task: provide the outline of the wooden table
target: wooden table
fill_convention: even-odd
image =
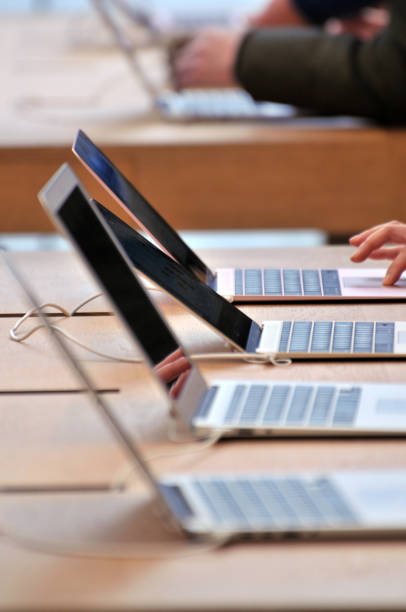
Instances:
[[[108,36],[95,17],[72,17],[44,16],[21,18],[4,17],[0,24],[0,74],[2,82],[0,101],[0,174],[3,208],[0,231],[47,231],[52,227],[36,201],[36,193],[61,163],[68,161],[74,165],[93,196],[108,203],[108,199],[73,159],[70,148],[77,129],[82,127],[176,228],[268,228],[319,227],[331,234],[347,234],[391,218],[403,218],[405,133],[400,129],[384,129],[346,118],[303,119],[280,122],[229,122],[169,123],[152,112],[150,103],[120,54],[111,47]],[[144,53],[145,64],[161,83],[164,79],[162,55],[155,50]]]
[[[406,540],[385,541],[271,542],[236,544],[220,550],[196,548],[165,528],[152,511],[151,499],[138,476],[125,493],[111,492],[1,495],[0,516],[0,610],[135,610],[139,611],[314,610],[399,610],[405,608],[406,594],[405,572]],[[6,333],[24,307],[21,294],[0,265],[0,283],[8,290],[1,293],[0,414],[2,441],[0,448],[0,485],[106,485],[121,473],[127,461],[85,396],[77,392],[80,387],[42,330],[22,344],[10,343]],[[221,442],[206,451],[170,456],[174,445],[167,442],[168,406],[142,364],[114,363],[74,348],[96,384],[132,436],[138,439],[156,474],[179,471],[258,470],[283,471],[406,467],[406,446],[403,439],[259,440]],[[404,382],[406,367],[405,361],[316,362],[295,363],[289,368],[212,362],[199,364],[208,380],[218,377],[302,380]],[[42,297],[70,305],[96,289],[72,253],[19,254],[16,259]],[[244,310],[258,320],[277,317],[404,320],[405,304],[247,305]],[[101,308],[96,301],[85,313],[59,323],[89,345],[127,356],[137,354],[105,302]],[[189,351],[224,350],[224,341],[168,297],[152,293]],[[324,247],[244,253],[244,262],[258,263],[268,256],[276,263],[311,265],[318,259],[329,265],[348,265],[349,248]],[[228,262],[238,263],[238,253],[204,253],[211,265]],[[116,550],[117,541],[126,559],[109,558]],[[97,557],[77,556],[79,549]],[[151,456],[164,453],[162,458],[153,460]]]

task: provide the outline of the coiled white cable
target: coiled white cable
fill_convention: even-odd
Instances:
[[[248,363],[270,365],[281,367],[289,366],[292,362],[291,359],[278,357],[276,353],[256,353],[238,352],[230,352],[200,353],[191,355],[192,360],[207,361],[243,361]],[[62,329],[56,325],[52,325],[53,328],[71,342],[92,353],[100,357],[115,361],[131,363],[140,363],[144,360],[140,357],[127,357],[115,355],[98,350],[85,344],[74,336]],[[18,333],[20,329],[23,325],[30,317],[34,317],[37,310],[33,308],[26,312],[12,327],[9,332],[10,338],[16,342],[21,342],[27,339],[44,326],[41,324],[37,325],[22,333]],[[70,317],[77,313],[84,306],[103,294],[99,293],[86,299],[79,304],[71,311],[56,303],[45,303],[40,306],[41,310],[45,308],[51,308],[58,311],[62,317]],[[149,287],[148,290],[161,290]]]

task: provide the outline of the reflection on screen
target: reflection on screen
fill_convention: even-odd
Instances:
[[[171,397],[178,398],[185,382],[189,375],[191,367],[190,361],[185,356],[181,348],[179,348],[155,366],[155,372],[159,377],[169,388]]]
[[[170,390],[171,396],[177,398],[191,370],[192,364],[188,359],[136,277],[133,271],[114,243],[98,214],[79,189],[75,188],[59,210],[58,214],[65,227],[87,262],[104,290],[111,300],[116,311],[138,341],[159,378]]]
[[[72,149],[102,183],[106,187],[111,191],[121,205],[124,205],[126,212],[132,215],[137,223],[143,227],[162,247],[180,263],[200,278],[208,281],[214,279],[213,275],[206,266],[173,229],[145,199],[114,165],[94,144],[83,132],[79,131]]]
[[[211,325],[240,349],[255,353],[260,338],[261,330],[258,324],[173,260],[153,245],[110,211],[97,202],[96,204],[99,210],[135,267],[181,302],[196,314]]]

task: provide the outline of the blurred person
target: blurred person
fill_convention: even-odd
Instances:
[[[322,26],[332,33],[351,32],[365,39],[370,38],[379,32],[387,23],[387,10],[372,8],[380,3],[369,0],[273,0],[266,5],[265,9],[248,21],[254,27],[298,26],[315,25]]]
[[[357,247],[356,252],[350,257],[352,261],[358,263],[365,261],[368,258],[375,260],[393,260],[388,269],[383,282],[384,285],[393,285],[400,277],[402,272],[406,270],[406,224],[396,221],[391,221],[386,223],[375,226],[356,235],[350,238],[350,245]]]
[[[385,123],[403,123],[406,119],[406,0],[393,0],[386,3],[387,11],[362,12],[375,3],[352,0],[275,0],[250,22],[255,26],[247,31],[213,30],[203,31],[181,50],[175,61],[175,76],[177,87],[206,86],[242,86],[256,99],[290,104],[323,113],[356,115],[372,118]]]

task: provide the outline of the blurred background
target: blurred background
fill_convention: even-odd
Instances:
[[[310,229],[318,242],[321,234],[333,242],[340,242],[350,235],[380,221],[384,209],[386,218],[400,218],[399,205],[402,201],[404,168],[403,141],[391,133],[391,156],[387,155],[389,134],[349,117],[294,117],[286,120],[254,121],[171,121],[162,116],[151,93],[130,64],[96,9],[95,0],[0,0],[0,77],[2,84],[0,100],[0,205],[2,210],[0,232],[51,232],[54,228],[39,206],[36,194],[62,162],[71,163],[91,195],[108,206],[114,203],[73,158],[71,146],[77,130],[82,128],[172,225],[181,230],[277,230]],[[207,25],[233,25],[256,13],[268,0],[126,0],[131,9],[154,27],[143,27],[133,19],[122,18],[126,33],[137,48],[139,62],[157,89],[167,91],[171,87],[170,43],[179,34],[189,33]]]
[[[204,15],[209,16],[209,12],[221,16],[238,15],[247,11],[254,9],[265,2],[262,0],[215,0],[195,1],[191,2],[187,0],[151,0],[147,1],[130,2],[131,4],[162,13],[170,12],[187,14]],[[90,10],[88,0],[3,0],[0,4],[0,11],[9,13],[18,12],[45,11],[66,11],[73,12]]]

